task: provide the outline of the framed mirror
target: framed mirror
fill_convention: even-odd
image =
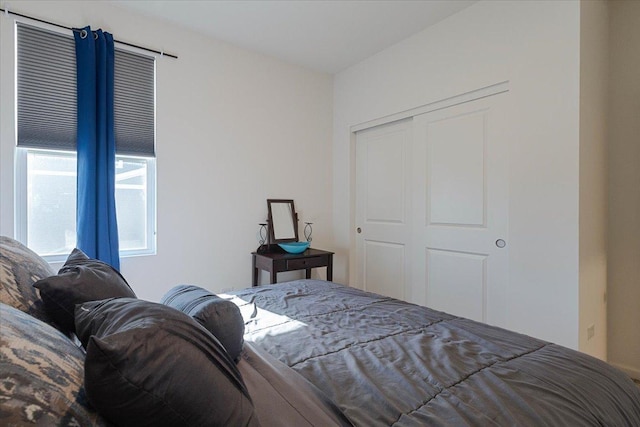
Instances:
[[[298,233],[297,214],[296,214],[293,200],[283,199],[267,199],[268,208],[269,238],[270,243],[298,242]]]

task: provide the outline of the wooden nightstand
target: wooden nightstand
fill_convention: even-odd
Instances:
[[[282,272],[306,269],[306,279],[311,278],[311,268],[326,267],[326,275],[327,281],[332,281],[332,258],[335,253],[316,249],[310,248],[299,254],[293,254],[284,252],[268,252],[262,253],[252,252],[253,275],[252,286],[257,286],[260,270],[270,271],[270,283],[273,284],[277,282],[277,273]]]

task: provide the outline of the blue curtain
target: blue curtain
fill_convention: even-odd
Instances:
[[[91,31],[90,26],[80,30],[74,30],[77,69],[77,247],[91,257],[105,262],[119,270],[119,247],[115,200],[115,150],[113,98],[114,94],[114,45],[112,35],[101,30]]]

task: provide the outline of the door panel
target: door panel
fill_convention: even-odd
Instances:
[[[411,220],[410,201],[410,169],[408,153],[411,148],[411,119],[358,132],[356,139],[356,226],[361,231],[356,233],[356,285],[365,290],[401,299],[407,298],[406,289],[410,279],[409,260],[406,249],[410,241]]]
[[[470,225],[481,226],[485,225],[485,170],[484,163],[486,142],[484,132],[486,111],[481,110],[472,113],[451,117],[429,123],[427,137],[429,142],[426,161],[428,165],[429,220],[431,224]]]
[[[433,249],[427,249],[426,265],[427,277],[427,299],[431,307],[448,313],[462,315],[473,320],[482,321],[486,318],[486,266],[487,256],[482,254],[473,254]]]
[[[404,286],[398,286],[405,283],[405,245],[387,242],[380,242],[369,240],[364,241],[364,281],[367,291],[376,293],[399,299],[405,299],[405,295]]]
[[[499,239],[507,241],[508,173],[506,158],[507,144],[505,94],[489,97],[414,117],[412,157],[414,222],[413,247],[413,294],[423,298],[423,303],[432,308],[481,321],[504,326],[506,315],[505,297],[508,272],[508,246],[499,249],[495,242]]]
[[[372,135],[366,143],[366,169],[367,184],[365,190],[366,210],[365,208],[366,222],[371,223],[392,223],[401,224],[405,222],[404,198],[405,194],[404,186],[405,178],[403,139],[406,134],[402,131],[385,131],[376,136]]]

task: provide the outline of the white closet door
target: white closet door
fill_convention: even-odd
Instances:
[[[508,95],[496,95],[414,117],[412,157],[413,212],[412,287],[415,298],[432,308],[491,324],[504,325],[506,310],[505,297],[508,274],[508,169],[507,154],[508,112],[504,104]]]
[[[356,232],[357,286],[368,291],[400,299],[408,299],[407,290],[411,274],[410,262],[411,258],[410,238],[411,228],[411,176],[410,171],[412,138],[411,133],[411,119],[384,125],[358,132],[356,138]]]

